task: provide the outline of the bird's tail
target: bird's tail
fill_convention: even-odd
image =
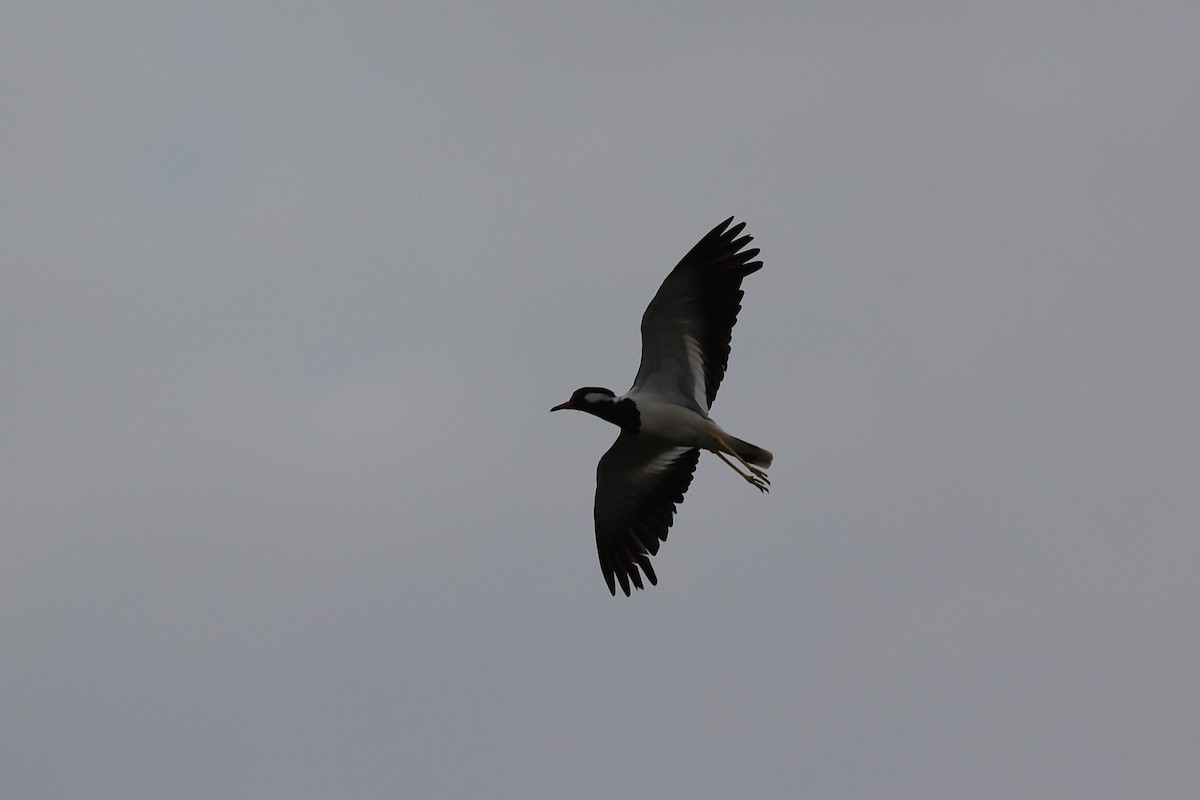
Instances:
[[[747,462],[755,466],[765,469],[770,467],[773,460],[772,452],[732,436],[726,439],[739,456]]]

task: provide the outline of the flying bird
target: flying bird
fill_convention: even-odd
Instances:
[[[621,428],[616,441],[598,462],[594,512],[597,547],[601,569],[611,594],[615,595],[617,582],[628,597],[631,585],[643,590],[642,572],[653,586],[658,582],[649,557],[657,554],[660,541],[665,541],[675,512],[691,482],[702,449],[714,453],[753,486],[766,493],[770,483],[765,471],[773,461],[771,452],[730,435],[708,415],[725,372],[730,349],[731,333],[740,309],[742,279],[762,268],[758,248],[743,249],[753,238],[740,235],[746,223],[731,226],[732,216],[704,236],[668,275],[644,313],[641,323],[641,363],[632,387],[622,397],[605,388],[586,387],[575,390],[570,399],[550,410],[573,409],[588,412]]]

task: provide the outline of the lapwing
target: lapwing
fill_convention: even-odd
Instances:
[[[702,449],[713,452],[760,492],[767,492],[770,482],[765,471],[774,460],[771,452],[730,435],[708,414],[727,367],[732,330],[740,308],[742,279],[762,268],[758,248],[744,249],[753,237],[740,235],[746,223],[731,226],[732,216],[704,236],[668,275],[643,315],[641,363],[632,387],[621,397],[606,388],[586,387],[575,390],[570,399],[550,410],[573,409],[588,412],[621,428],[616,441],[598,462],[594,514],[600,568],[613,596],[618,583],[628,597],[631,585],[643,590],[642,574],[654,586],[658,579],[649,559],[666,539],[675,512],[691,482]]]

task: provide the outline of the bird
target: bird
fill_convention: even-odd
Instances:
[[[769,451],[730,435],[709,416],[710,409],[726,371],[733,327],[741,307],[743,279],[762,268],[758,248],[744,249],[754,237],[741,235],[746,223],[732,224],[732,216],[708,232],[668,274],[641,319],[641,363],[631,388],[621,396],[606,388],[588,386],[576,390],[567,401],[550,410],[572,409],[589,413],[617,426],[621,432],[597,465],[594,519],[600,568],[612,596],[618,584],[627,597],[631,586],[643,591],[642,574],[654,586],[658,580],[650,561],[667,537],[677,509],[691,483],[702,450],[711,451],[760,492],[769,492],[768,470],[774,458]]]

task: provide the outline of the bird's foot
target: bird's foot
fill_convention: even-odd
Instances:
[[[755,469],[756,474],[752,475],[741,474],[745,480],[756,488],[765,493],[769,492],[769,486],[770,482],[766,475]]]
[[[763,492],[769,492],[770,481],[765,472],[747,463],[735,454],[738,459],[748,470],[749,474],[743,472],[720,451],[716,449],[715,454],[741,477]]]

